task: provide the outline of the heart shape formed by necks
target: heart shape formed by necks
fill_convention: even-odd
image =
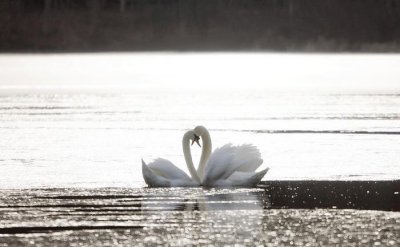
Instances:
[[[200,184],[202,183],[202,181],[206,164],[211,153],[212,148],[211,139],[209,134],[207,130],[202,126],[197,126],[194,130],[190,130],[185,133],[182,140],[182,144],[185,161],[191,175],[192,179]],[[200,147],[199,139],[202,138],[202,150],[199,163],[197,171],[194,166],[190,148],[190,144],[196,142]]]

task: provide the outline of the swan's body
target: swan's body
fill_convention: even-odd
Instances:
[[[186,162],[187,165],[192,176],[192,178],[190,177],[183,171],[177,167],[171,162],[165,159],[159,158],[150,163],[147,166],[142,159],[142,172],[145,182],[151,187],[194,187],[200,185],[200,180],[195,169],[191,158],[189,142],[195,137],[193,131],[189,131],[185,133],[182,142],[183,150]]]
[[[150,162],[147,166],[142,159],[142,171],[145,182],[151,187],[188,187],[199,186],[199,183],[193,180],[183,171],[177,167],[169,161],[165,159],[158,158],[151,163]]]
[[[225,145],[211,153],[211,139],[208,130],[202,126],[198,126],[194,129],[194,133],[202,138],[203,145],[203,149],[198,170],[201,180],[201,184],[208,187],[231,186],[252,187],[256,186],[261,180],[269,169],[267,168],[258,172],[255,171],[263,162],[259,151],[254,145],[246,145],[234,146],[230,144]]]

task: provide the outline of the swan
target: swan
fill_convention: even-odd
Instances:
[[[263,162],[258,148],[252,145],[246,144],[247,145],[234,146],[231,144],[227,144],[217,149],[211,153],[212,147],[211,138],[207,129],[203,126],[196,126],[193,131],[195,137],[201,137],[203,146],[199,164],[197,171],[198,177],[200,177],[200,185],[207,187],[231,186],[252,187],[257,185],[269,170],[269,167],[256,173],[256,170]],[[191,159],[191,157],[185,158],[186,160]],[[190,152],[185,154],[190,156]]]
[[[170,161],[162,158],[157,159],[147,165],[142,158],[142,171],[143,177],[146,183],[150,187],[193,187],[200,186],[200,179],[194,166],[191,156],[190,145],[189,145],[191,140],[193,146],[195,141],[200,147],[199,137],[195,135],[193,131],[191,130],[185,133],[182,140],[182,144],[185,161],[191,175],[191,178],[183,171],[177,167]]]
[[[206,128],[198,125],[195,129],[187,131],[184,135],[182,141],[182,146],[185,160],[191,177],[168,160],[159,158],[146,165],[142,158],[142,172],[145,182],[151,187],[195,187],[199,186],[212,187],[230,186],[253,187],[259,183],[269,169],[269,167],[259,172],[254,172],[263,162],[259,151],[254,145],[248,145],[234,146],[231,144],[227,144],[219,148],[212,152],[212,146],[210,134]],[[201,137],[203,144],[198,169],[194,167],[190,149],[190,141],[192,145],[196,142],[200,146],[199,141]]]

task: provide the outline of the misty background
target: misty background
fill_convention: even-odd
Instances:
[[[293,0],[118,0],[3,0],[0,3],[0,52],[65,52],[108,51],[294,51],[317,52],[398,52],[400,48],[400,0],[309,0],[303,1]]]

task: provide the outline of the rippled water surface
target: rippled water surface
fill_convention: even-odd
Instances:
[[[372,180],[399,178],[400,170],[400,70],[400,55],[307,55],[247,54],[111,54],[84,55],[0,55],[0,171],[0,188],[16,188],[38,186],[71,187],[143,186],[140,158],[148,162],[157,157],[167,158],[186,171],[182,154],[181,139],[185,131],[201,124],[210,129],[214,148],[230,142],[236,144],[251,143],[259,147],[266,166],[271,168],[265,180],[290,179]],[[194,157],[198,158],[200,149],[193,146]]]
[[[270,202],[263,189],[217,189],[205,190],[200,188],[192,189],[146,189],[109,188],[105,189],[53,189],[31,190],[1,190],[0,211],[2,218],[0,225],[0,246],[42,246],[123,245],[146,246],[162,245],[169,246],[207,246],[211,245],[270,246],[338,246],[378,245],[389,246],[398,246],[400,237],[400,214],[396,212],[320,209],[281,209],[267,210],[270,206]]]
[[[157,157],[167,158],[185,170],[181,147],[181,137],[186,130],[200,124],[210,128],[214,148],[229,142],[237,144],[252,143],[259,147],[266,165],[271,168],[265,179],[386,179],[399,178],[400,142],[400,96],[396,94],[357,94],[343,95],[331,94],[313,95],[274,93],[254,91],[197,92],[193,94],[185,91],[140,90],[127,93],[53,93],[5,94],[0,97],[0,165],[2,172],[0,179],[0,187],[55,186],[97,186],[142,185],[140,159],[150,160]],[[196,158],[199,154],[199,148],[193,147]]]

